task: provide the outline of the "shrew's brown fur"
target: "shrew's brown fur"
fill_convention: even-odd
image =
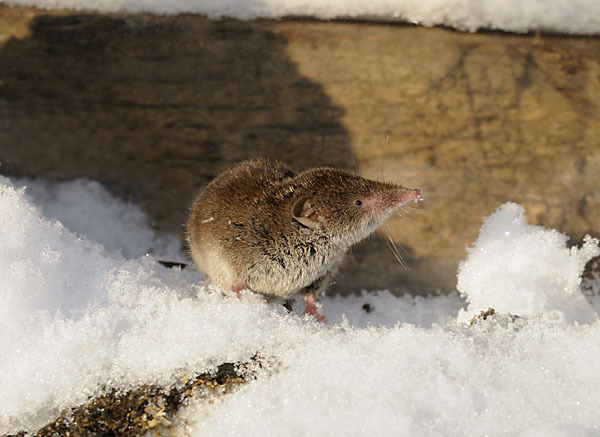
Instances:
[[[410,190],[397,185],[368,180],[343,170],[331,168],[315,168],[296,174],[283,163],[260,159],[244,161],[217,177],[197,198],[192,207],[187,227],[188,238],[192,256],[200,269],[225,290],[244,288],[267,295],[288,297],[303,290],[320,291],[327,285],[327,277],[334,272],[349,247],[369,235],[404,203],[418,197],[420,190]]]

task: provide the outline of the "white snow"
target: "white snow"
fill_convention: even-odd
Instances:
[[[469,305],[463,313],[466,319],[491,306],[497,311],[505,313],[513,312],[520,315],[530,315],[552,311],[562,311],[568,319],[589,322],[594,321],[597,315],[580,291],[581,273],[588,261],[600,253],[597,241],[587,236],[582,247],[566,248],[568,237],[554,230],[528,225],[523,207],[513,203],[507,203],[485,220],[474,246],[468,250],[468,258],[459,266],[458,289],[466,295]]]
[[[106,389],[131,387],[143,383],[168,384],[187,374],[206,371],[223,362],[246,361],[258,353],[264,360],[255,380],[212,403],[197,401],[180,414],[187,424],[178,430],[193,435],[589,435],[600,433],[596,406],[600,401],[600,323],[596,312],[586,304],[578,282],[585,261],[598,253],[598,242],[589,238],[582,248],[566,249],[566,238],[554,230],[528,225],[521,206],[506,203],[487,219],[460,270],[460,289],[470,305],[466,315],[493,306],[500,314],[469,327],[457,318],[465,303],[459,296],[396,297],[385,291],[323,300],[328,325],[284,311],[281,307],[247,291],[240,300],[204,282],[193,268],[183,270],[163,268],[148,251],[159,252],[171,238],[151,232],[138,208],[113,198],[95,182],[80,180],[54,186],[37,181],[10,181],[0,176],[0,394],[0,434],[39,427],[54,418],[62,408],[78,405]],[[597,309],[600,282],[594,277],[586,279],[585,292]],[[93,208],[101,205],[103,224],[93,221]],[[14,187],[26,183],[28,192]]]
[[[600,32],[600,3],[596,0],[373,0],[259,0],[223,0],[219,1],[201,0],[104,0],[9,0],[9,4],[53,9],[62,8],[108,12],[150,12],[161,14],[197,13],[216,18],[229,17],[242,19],[265,18],[279,18],[287,16],[304,16],[324,19],[341,18],[355,18],[418,23],[426,26],[445,25],[464,30],[474,31],[481,28],[520,32],[540,30],[578,34],[596,34]]]
[[[101,243],[106,250],[117,251],[129,260],[151,252],[156,258],[174,261],[180,260],[182,249],[180,239],[172,235],[156,235],[148,225],[145,214],[135,205],[115,198],[98,182],[84,179],[77,179],[73,181],[51,184],[39,180],[20,179],[12,181],[16,187],[26,187],[26,194],[30,196],[46,218],[58,220],[72,232],[85,235],[88,240]]]

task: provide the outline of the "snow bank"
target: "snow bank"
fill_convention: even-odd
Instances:
[[[71,0],[10,0],[9,4],[47,8],[62,8],[92,10],[104,12],[152,12],[160,14],[194,13],[205,14],[211,17],[231,17],[245,19],[264,17],[277,18],[288,16],[306,16],[324,19],[340,18],[361,18],[418,23],[428,26],[445,25],[464,30],[474,31],[480,28],[520,32],[525,32],[537,29],[578,34],[594,34],[600,32],[600,2],[593,0],[470,0],[363,0],[347,1],[301,0],[224,0],[220,1],[198,0],[173,0],[168,2],[157,0],[97,0],[93,1]]]
[[[425,329],[409,325],[392,328],[359,330],[338,328],[291,338],[287,348],[279,353],[278,373],[258,380],[213,404],[198,403],[183,414],[190,425],[187,431],[192,435],[256,435],[267,436],[290,435],[413,435],[418,436],[459,435],[558,435],[596,435],[600,423],[595,405],[600,399],[598,391],[600,358],[600,326],[587,327],[571,325],[559,317],[542,317],[536,320],[511,322],[505,319],[469,328],[455,325]]]
[[[266,360],[258,379],[212,404],[194,403],[181,413],[188,425],[179,432],[195,435],[403,434],[421,435],[522,434],[596,434],[600,425],[595,406],[600,400],[600,323],[594,313],[584,312],[577,282],[584,259],[597,253],[597,242],[590,240],[583,249],[565,250],[565,239],[556,232],[527,225],[521,208],[507,204],[488,219],[460,271],[461,289],[473,309],[495,305],[505,313],[522,314],[517,320],[503,314],[470,327],[456,321],[464,302],[456,295],[423,298],[395,297],[387,292],[325,299],[324,305],[330,325],[323,325],[284,310],[248,292],[240,301],[203,282],[195,270],[166,269],[157,263],[155,257],[142,255],[139,248],[160,246],[163,238],[150,231],[134,207],[112,199],[97,184],[85,181],[52,187],[27,183],[35,200],[0,176],[0,394],[0,434],[43,425],[63,408],[77,405],[108,388],[125,388],[144,383],[170,384],[185,373],[203,372],[225,361],[247,360],[258,352]],[[86,235],[98,226],[84,217],[91,211],[75,206],[96,199],[106,211],[105,223],[93,242]],[[139,258],[125,259],[114,246],[106,250],[112,231],[121,233],[122,248],[137,247]],[[499,269],[498,261],[511,255],[511,247],[521,269]],[[76,235],[58,221],[44,217],[40,210],[80,226]],[[591,299],[597,299],[598,284],[591,279]],[[52,204],[69,205],[74,206],[51,213]],[[518,298],[519,292],[532,297],[524,305]],[[148,230],[143,238],[134,230]]]

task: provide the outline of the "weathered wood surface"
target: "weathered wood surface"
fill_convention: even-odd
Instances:
[[[465,256],[465,246],[475,238],[483,217],[508,199],[524,204],[533,223],[554,227],[579,239],[586,233],[600,235],[600,38],[571,38],[542,36],[515,36],[497,33],[469,34],[440,29],[353,23],[293,21],[212,21],[200,16],[101,15],[0,7],[0,174],[39,177],[57,180],[85,177],[99,180],[119,196],[140,204],[160,229],[181,233],[186,211],[195,193],[217,173],[235,161],[251,156],[270,156],[286,161],[298,169],[317,164],[356,168],[366,175],[387,177],[424,188],[427,204],[390,226],[395,241],[404,246],[411,271],[403,271],[380,238],[360,244],[338,277],[336,289],[381,288],[427,292],[436,287],[452,288],[458,261]]]

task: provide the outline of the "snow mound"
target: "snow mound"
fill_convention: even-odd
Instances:
[[[182,249],[180,240],[174,236],[166,235],[158,235],[152,231],[148,225],[146,216],[137,206],[115,198],[98,182],[85,179],[78,179],[67,182],[52,184],[40,180],[21,179],[13,181],[15,187],[24,187],[27,195],[31,197],[46,218],[58,220],[71,231],[89,240],[101,243],[107,251],[117,251],[129,260],[150,253],[159,258],[174,261],[179,260]]]
[[[522,206],[508,202],[485,219],[478,238],[468,252],[468,257],[459,267],[458,288],[470,304],[462,314],[464,319],[492,306],[497,312],[530,315],[552,311],[561,312],[569,319],[587,323],[597,319],[596,313],[586,300],[580,289],[581,274],[586,264],[591,258],[600,255],[599,241],[586,235],[582,248],[566,247],[568,237],[554,230],[528,224]]]
[[[445,25],[464,30],[474,31],[480,28],[520,32],[540,30],[578,34],[591,34],[600,33],[600,2],[593,0],[507,0],[503,1],[493,0],[470,1],[466,0],[362,0],[346,1],[300,0],[273,0],[253,1],[231,0],[216,1],[202,0],[172,0],[168,2],[157,0],[10,0],[8,4],[52,9],[61,8],[107,12],[150,12],[161,14],[197,13],[215,17],[230,17],[242,19],[267,18],[279,18],[287,16],[306,16],[324,19],[341,18],[360,18],[417,23],[428,26]]]
[[[324,299],[329,325],[318,324],[310,318],[286,313],[280,305],[265,302],[262,297],[248,292],[240,300],[202,281],[198,271],[163,268],[152,254],[126,260],[118,251],[126,247],[143,247],[140,254],[162,244],[159,236],[151,231],[137,235],[135,228],[146,229],[145,221],[132,206],[111,198],[96,184],[81,180],[55,187],[45,186],[35,195],[36,181],[28,181],[30,196],[0,176],[0,393],[4,394],[0,408],[0,434],[35,429],[56,417],[62,409],[78,405],[110,388],[125,389],[142,384],[170,385],[183,376],[206,372],[225,362],[247,361],[255,355],[265,358],[255,380],[212,403],[194,402],[181,414],[188,424],[175,431],[185,435],[360,435],[452,435],[456,434],[529,435],[596,434],[600,425],[595,405],[600,402],[600,321],[580,309],[581,295],[577,283],[585,258],[598,252],[590,239],[582,249],[565,249],[565,238],[556,232],[527,225],[520,206],[507,204],[485,222],[482,232],[461,269],[461,290],[477,308],[492,306],[523,315],[516,319],[500,314],[469,327],[457,322],[458,310],[465,304],[456,294],[424,298],[396,297],[385,291]],[[85,218],[91,212],[75,204],[88,198],[108,210],[94,242],[85,237],[97,224]],[[507,267],[499,279],[498,257],[505,257],[507,243],[531,274]],[[525,293],[533,304],[512,306],[516,293]],[[121,233],[122,247],[107,248],[114,232]],[[42,210],[80,229],[74,233],[57,220],[44,217]]]

